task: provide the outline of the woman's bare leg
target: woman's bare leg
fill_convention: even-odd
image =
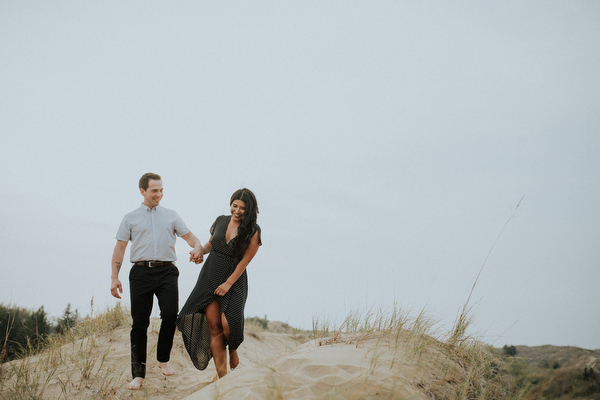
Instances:
[[[230,366],[232,370],[236,368],[239,364],[239,357],[237,351],[238,350],[231,350],[230,348],[229,352]],[[230,329],[226,318],[224,312],[222,315],[221,321],[225,338],[229,341],[230,333]]]
[[[219,300],[215,300],[205,308],[204,312],[207,319],[211,338],[211,349],[218,377],[221,378],[227,374],[227,356],[224,333],[221,317],[221,312]]]

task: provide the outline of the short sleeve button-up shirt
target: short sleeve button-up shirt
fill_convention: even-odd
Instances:
[[[190,231],[178,214],[174,211],[161,206],[157,206],[152,209],[142,204],[139,208],[125,215],[121,223],[117,232],[116,239],[122,241],[131,241],[130,260],[132,263],[140,261],[176,261],[175,241],[177,237],[185,236]]]

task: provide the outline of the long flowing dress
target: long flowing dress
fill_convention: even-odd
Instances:
[[[202,268],[195,287],[180,312],[177,321],[177,325],[182,334],[185,346],[195,367],[200,370],[204,370],[212,357],[210,345],[210,334],[206,317],[203,312],[205,307],[216,299],[219,301],[222,313],[224,313],[230,329],[230,336],[227,344],[230,350],[236,350],[244,339],[244,309],[248,291],[248,282],[246,269],[225,295],[221,297],[214,294],[217,287],[226,281],[234,271],[244,254],[234,254],[232,247],[226,241],[225,235],[231,216],[222,215],[217,218],[211,227],[212,243],[211,251]],[[255,230],[259,235],[259,243],[262,244],[260,238],[260,227],[256,225]]]

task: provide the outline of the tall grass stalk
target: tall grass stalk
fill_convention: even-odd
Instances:
[[[422,310],[414,316],[396,306],[389,314],[381,311],[372,312],[362,315],[355,311],[350,312],[338,329],[331,329],[331,323],[313,322],[313,334],[317,344],[322,346],[341,344],[368,348],[369,357],[364,377],[365,390],[373,390],[367,383],[371,376],[375,376],[378,369],[384,367],[389,370],[404,365],[414,365],[416,371],[412,381],[414,386],[419,387],[434,399],[462,400],[467,399],[519,399],[511,390],[511,381],[505,378],[501,372],[503,362],[488,345],[471,338],[458,347],[452,342],[453,336],[441,331],[436,321],[427,316],[426,310]],[[391,398],[396,398],[391,386],[386,389]],[[382,359],[383,353],[388,355]]]
[[[517,215],[524,196],[523,195],[500,231],[488,252],[480,268],[467,298],[449,332],[441,335],[435,321],[428,317],[425,310],[421,310],[415,317],[395,304],[391,313],[375,312],[370,310],[363,314],[356,311],[351,311],[337,330],[331,330],[331,324],[313,320],[313,337],[317,338],[319,344],[333,344],[337,342],[362,344],[371,341],[376,343],[370,359],[367,375],[373,374],[378,365],[382,346],[390,347],[393,356],[389,366],[391,370],[396,364],[409,362],[416,363],[420,372],[413,383],[421,388],[433,398],[454,400],[465,399],[519,399],[519,394],[515,391],[513,382],[502,373],[503,362],[490,347],[468,334],[468,329],[473,320],[471,299],[484,268],[491,253],[509,222]]]
[[[451,332],[450,336],[447,341],[450,346],[453,347],[460,345],[469,338],[466,332],[472,321],[472,309],[473,307],[470,302],[480,277],[489,257],[509,222],[516,217],[519,211],[519,208],[524,197],[523,195],[513,210],[494,241],[487,254],[473,283],[466,301],[456,319]]]

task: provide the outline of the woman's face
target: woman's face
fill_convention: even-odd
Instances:
[[[240,200],[234,200],[231,204],[231,212],[232,218],[236,221],[241,221],[242,218],[246,210],[246,203]]]

